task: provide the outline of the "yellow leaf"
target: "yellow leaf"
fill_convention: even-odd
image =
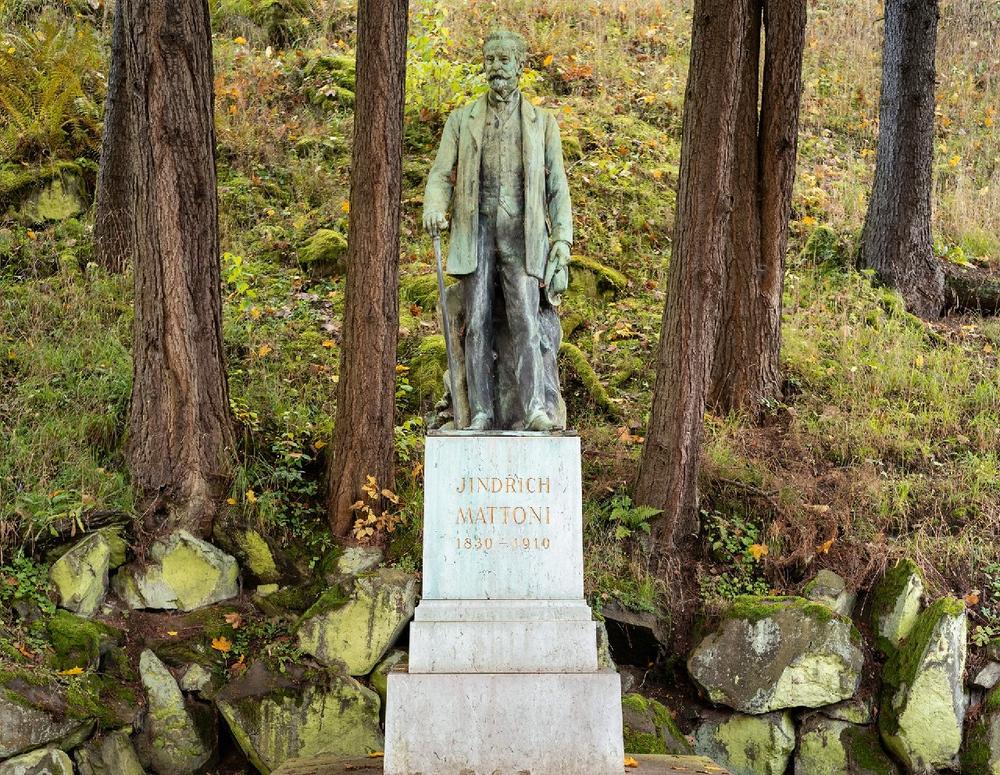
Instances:
[[[262,344],[258,349],[258,357],[265,357],[274,350],[273,348],[267,344]]]
[[[653,179],[660,180],[663,176],[663,171],[659,169],[655,169],[651,172]]]
[[[237,503],[236,499],[231,497],[227,499],[227,504],[232,505],[236,505]]]
[[[341,204],[341,208],[344,213],[349,213],[350,211],[350,202],[346,200],[344,200]]]
[[[961,160],[961,155],[954,155],[949,159],[948,163],[949,167],[957,167]]]
[[[252,504],[257,502],[257,497],[254,490],[250,489],[246,491],[245,497],[247,501]]]
[[[380,758],[384,757],[384,752],[382,751],[373,751],[368,754],[369,759],[370,758]]]
[[[768,555],[769,551],[769,547],[764,544],[752,544],[749,548],[749,552],[755,561],[759,561],[763,557]]]
[[[410,367],[404,364],[396,364],[395,369],[396,373],[405,373],[409,371]]]
[[[816,547],[818,553],[823,554],[828,554],[834,543],[835,539],[831,538]]]
[[[213,639],[211,644],[212,648],[223,653],[229,653],[232,648],[232,643],[225,636],[220,636]]]
[[[225,621],[235,630],[240,628],[242,624],[242,615],[238,612],[229,612],[224,617]]]
[[[261,310],[257,307],[252,307],[250,310],[250,316],[254,319],[259,319],[262,314]]]
[[[803,217],[800,221],[801,225],[806,226],[812,226],[816,225],[817,221],[814,217],[808,215]]]
[[[37,240],[37,235],[34,231],[29,229],[26,233],[30,240]]]
[[[382,489],[381,493],[383,497],[395,504],[399,504],[399,496],[390,490],[386,489]]]
[[[76,666],[65,670],[59,671],[60,675],[68,676],[79,675],[84,672],[84,667]]]
[[[554,60],[554,56],[550,53],[543,61],[543,66],[548,67],[552,64]]]
[[[921,368],[924,366],[925,362],[922,354],[917,354],[914,360],[914,364],[917,368]]]
[[[329,349],[333,347],[335,343],[333,339],[327,339],[322,342],[322,346]]]
[[[630,756],[626,756],[624,759],[624,766],[628,768],[635,768],[639,767],[639,762],[634,758]]]
[[[232,41],[238,45],[246,45],[247,41],[245,37],[241,36],[237,36]]]
[[[989,342],[985,343],[982,349],[983,352],[989,354],[993,352],[993,348]]]
[[[178,635],[178,631],[173,630],[175,631],[168,631],[165,633],[169,636],[174,637]]]
[[[314,449],[318,451],[327,445],[327,442],[322,440],[318,440],[313,443]]]

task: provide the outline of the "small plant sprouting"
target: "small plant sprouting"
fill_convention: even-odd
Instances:
[[[635,532],[650,533],[652,519],[662,513],[662,510],[650,506],[633,504],[631,497],[625,493],[618,493],[612,499],[609,520],[614,529],[614,535],[617,540],[629,539]]]

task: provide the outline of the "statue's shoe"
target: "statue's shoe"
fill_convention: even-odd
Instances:
[[[491,423],[491,418],[485,414],[477,414],[472,420],[466,430],[489,430]]]
[[[555,425],[548,416],[545,411],[541,409],[537,409],[530,415],[525,424],[525,429],[529,431],[540,431],[542,432],[554,430]]]

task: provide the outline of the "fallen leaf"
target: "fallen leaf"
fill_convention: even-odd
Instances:
[[[373,751],[368,754],[368,758],[384,758],[384,751]]]
[[[350,211],[350,202],[346,200],[344,200],[341,204],[341,208],[344,213],[349,213]]]
[[[765,544],[753,544],[749,547],[748,551],[755,561],[759,561],[763,557],[769,555],[769,547]]]
[[[639,762],[634,758],[630,756],[626,756],[624,759],[624,766],[628,768],[639,768]]]
[[[968,606],[974,606],[980,603],[980,590],[974,590],[964,595],[964,600]]]
[[[25,657],[29,659],[33,658],[36,655],[27,646],[21,643],[16,643],[15,647],[20,654]]]
[[[235,630],[240,628],[243,622],[241,614],[238,612],[230,612],[224,616],[225,621]]]
[[[322,346],[325,348],[332,348],[335,344],[334,340],[330,339],[327,339],[322,342]]]
[[[828,554],[834,543],[836,539],[832,538],[815,547],[817,552],[821,554]]]
[[[543,63],[543,67],[548,67],[554,62],[554,57],[551,53],[544,58]]]
[[[70,676],[79,675],[84,672],[84,667],[76,666],[65,670],[59,671],[59,675]]]
[[[264,344],[259,347],[257,352],[259,357],[265,357],[273,351],[272,347],[266,344]]]
[[[213,639],[211,644],[212,648],[223,653],[229,653],[232,648],[232,643],[225,636],[220,636]]]
[[[257,497],[254,490],[250,489],[246,491],[245,497],[248,503],[252,504],[257,502]]]

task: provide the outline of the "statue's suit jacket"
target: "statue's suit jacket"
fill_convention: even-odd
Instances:
[[[424,199],[424,211],[446,213],[454,196],[447,270],[450,275],[465,275],[474,272],[478,261],[479,193],[482,139],[489,107],[486,95],[452,112],[447,120],[436,159],[429,173]],[[522,147],[524,176],[525,266],[527,274],[543,280],[550,242],[561,240],[572,243],[571,204],[557,122],[549,112],[533,105],[521,94]]]

